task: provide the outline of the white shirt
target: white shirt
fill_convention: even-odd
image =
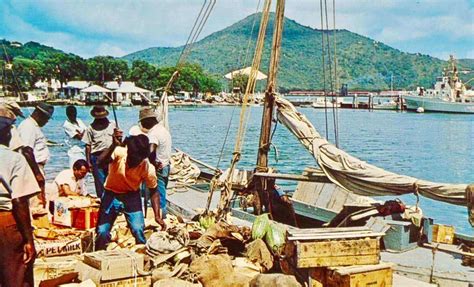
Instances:
[[[11,200],[14,199],[26,196],[31,196],[41,191],[34,175],[25,158],[21,154],[9,150],[6,146],[0,145],[0,174],[12,190],[11,195],[4,186],[4,185],[0,183],[0,210],[5,210],[7,211],[12,210]]]
[[[151,144],[157,144],[156,153],[156,159],[160,162],[165,166],[169,164],[172,150],[172,141],[171,136],[169,132],[165,127],[160,124],[156,124],[154,127],[149,130],[148,135],[149,140]]]
[[[83,122],[81,119],[77,118],[76,121],[78,123],[73,123],[68,120],[65,121],[63,125],[64,130],[66,134],[69,138],[71,140],[76,144],[80,142],[73,138],[79,133],[83,133],[87,128],[87,127]]]
[[[77,194],[77,195],[81,195],[85,196],[88,194],[85,183],[84,179],[81,179],[77,180],[74,175],[73,169],[68,169],[61,171],[56,177],[54,181],[57,187],[56,193],[57,191],[56,198],[59,194],[59,190],[62,184],[63,185],[68,185],[71,191]]]
[[[82,140],[86,144],[91,146],[91,153],[102,151],[108,148],[112,145],[113,140],[112,136],[116,125],[111,121],[106,129],[100,131],[93,129],[91,125],[87,128]]]
[[[49,160],[50,154],[49,150],[47,146],[47,140],[37,122],[33,118],[29,117],[21,122],[18,128],[19,133],[24,145],[33,148],[35,157],[37,163],[44,163]]]
[[[22,140],[18,131],[14,125],[13,125],[11,129],[11,139],[9,143],[9,149],[13,151],[17,151],[20,148],[24,146],[24,144]]]
[[[128,133],[130,136],[147,135],[147,133],[142,130],[139,125],[135,125],[130,128]]]

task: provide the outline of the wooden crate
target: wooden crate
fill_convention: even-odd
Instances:
[[[447,225],[435,224],[433,227],[433,242],[440,243],[453,244],[454,238],[455,228],[452,226]]]
[[[80,258],[76,256],[72,255],[73,256],[64,256],[44,258],[37,258],[34,263],[33,269],[34,275],[35,286],[38,286],[41,281],[46,280],[53,279],[61,276],[68,273],[75,272],[76,265],[80,262]]]
[[[101,287],[126,287],[130,286],[139,287],[148,287],[152,285],[151,278],[151,276],[145,276],[141,277],[131,278],[121,280],[105,282],[100,283],[98,286]]]
[[[378,264],[380,259],[380,239],[381,233],[375,233],[362,227],[363,228],[324,228],[307,230],[289,231],[288,242],[286,249],[286,255],[292,258],[292,263],[298,268],[306,268],[321,267]]]
[[[143,270],[144,266],[144,256],[145,255],[126,250],[113,250],[109,251],[100,251],[92,253],[88,253],[84,254],[84,263],[100,271],[101,275],[101,280],[115,280],[132,277],[137,273],[137,270]]]
[[[312,287],[391,287],[393,284],[393,277],[392,264],[384,263],[373,265],[366,265],[343,267],[313,268],[309,270],[309,286]]]

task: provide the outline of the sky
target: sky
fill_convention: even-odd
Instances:
[[[150,47],[179,46],[184,44],[195,20],[205,0],[26,0],[0,0],[0,38],[23,42],[34,41],[88,58],[99,55],[123,56]],[[352,31],[406,52],[427,54],[442,59],[447,59],[451,53],[458,58],[474,58],[474,0],[338,0],[336,4],[336,28]],[[258,4],[263,5],[264,0],[217,0],[200,38],[225,28],[257,11]],[[286,0],[285,16],[303,25],[320,29],[320,0]],[[332,15],[333,0],[326,0],[329,8],[328,14]],[[332,21],[328,24],[333,27]]]

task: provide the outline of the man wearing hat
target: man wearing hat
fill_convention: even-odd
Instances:
[[[36,253],[34,245],[28,199],[37,193],[41,190],[40,189],[30,168],[24,157],[18,153],[13,151],[8,148],[11,138],[11,129],[16,118],[14,114],[3,106],[0,106],[0,163],[0,206],[0,252],[1,256],[0,265],[0,286],[33,286],[33,264],[35,259]]]
[[[92,168],[92,172],[94,179],[96,194],[100,199],[102,197],[104,190],[104,185],[108,172],[108,165],[99,165],[98,159],[101,153],[112,145],[114,131],[116,127],[114,123],[109,121],[107,117],[109,113],[104,106],[94,106],[90,113],[94,120],[84,133],[82,140],[86,145],[85,152],[87,161]]]
[[[24,146],[23,142],[21,139],[17,129],[16,129],[15,125],[12,125],[11,131],[12,137],[9,144],[9,149],[15,151],[19,151],[20,148]],[[24,118],[24,115],[20,107],[16,102],[12,101],[8,101],[0,105],[12,112],[16,117],[19,117]]]
[[[154,108],[146,107],[139,111],[139,119],[141,130],[147,133],[150,144],[150,155],[149,160],[155,167],[157,173],[158,183],[157,192],[152,192],[151,196],[152,207],[154,211],[156,220],[159,224],[166,216],[166,191],[170,169],[170,163],[172,143],[171,135],[165,127],[159,123],[158,116],[153,109]]]
[[[18,131],[26,149],[22,151],[25,156],[30,159],[29,162],[36,162],[37,166],[33,164],[29,164],[34,173],[41,188],[44,192],[44,180],[45,173],[44,168],[50,157],[50,153],[47,144],[47,140],[41,129],[44,126],[48,123],[54,112],[54,107],[44,103],[40,103],[36,107],[31,116],[22,121],[18,127]],[[42,191],[40,198],[42,204],[45,205],[44,193]]]

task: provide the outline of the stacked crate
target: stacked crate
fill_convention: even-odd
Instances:
[[[127,250],[112,250],[110,251],[99,251],[91,253],[85,253],[83,261],[78,264],[76,270],[79,274],[79,279],[82,281],[89,279],[99,286],[107,287],[120,286],[151,286],[151,276],[142,276],[144,267],[144,255]]]
[[[309,287],[345,287],[356,286],[361,287],[368,286],[372,287],[381,286],[388,287],[392,286],[392,268],[390,264],[380,263],[380,238],[385,233],[377,233],[365,227],[345,227],[341,228],[292,229],[288,230],[288,243],[286,247],[286,254],[291,265],[308,274]]]

